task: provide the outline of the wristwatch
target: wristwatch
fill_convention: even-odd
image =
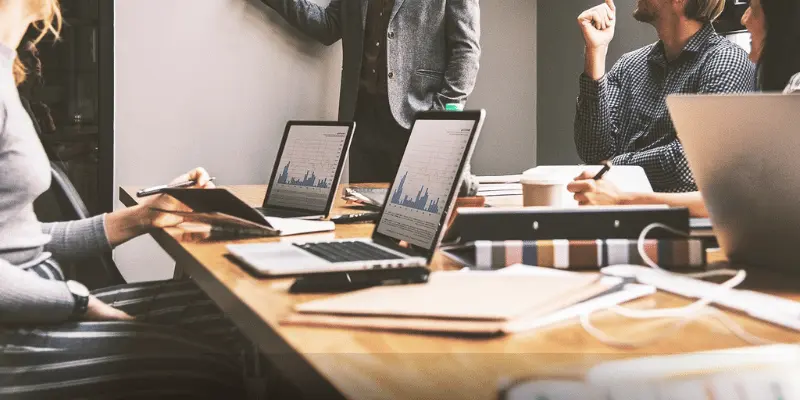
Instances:
[[[87,313],[90,294],[89,290],[82,284],[78,282],[70,280],[66,282],[66,284],[74,299],[73,317],[77,317],[82,316]]]

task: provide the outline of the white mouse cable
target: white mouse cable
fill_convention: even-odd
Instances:
[[[626,318],[640,319],[681,318],[671,329],[650,340],[635,342],[619,340],[606,334],[591,323],[591,311],[580,316],[581,325],[588,333],[605,344],[624,347],[636,347],[650,343],[668,335],[699,317],[710,316],[722,323],[729,331],[741,339],[750,343],[759,344],[772,343],[774,342],[750,334],[731,318],[718,310],[711,308],[707,308],[719,295],[734,288],[743,282],[746,277],[746,271],[721,270],[691,274],[677,274],[660,268],[645,252],[644,245],[647,234],[654,229],[661,228],[685,236],[684,233],[659,223],[654,223],[646,227],[640,235],[637,244],[637,248],[643,261],[650,267],[665,274],[670,274],[696,278],[702,278],[714,276],[727,276],[734,275],[731,279],[720,285],[719,289],[715,290],[691,304],[683,307],[652,310],[637,310],[616,306],[607,309]]]

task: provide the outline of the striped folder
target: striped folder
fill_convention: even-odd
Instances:
[[[452,256],[479,269],[486,270],[498,269],[520,263],[528,265],[564,269],[596,269],[611,265],[626,264],[645,265],[639,253],[636,240],[622,239],[608,239],[606,240],[550,240],[528,241],[478,241],[444,250]],[[698,239],[655,239],[645,241],[644,248],[647,255],[662,268],[698,268],[706,266],[706,255],[702,240]]]

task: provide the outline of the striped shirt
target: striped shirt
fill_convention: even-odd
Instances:
[[[580,93],[577,104],[574,138],[579,156],[587,163],[594,164],[607,160],[618,165],[635,165],[643,167],[655,190],[659,192],[685,192],[698,190],[666,107],[666,96],[677,93],[715,93],[746,92],[755,90],[755,67],[744,50],[717,34],[709,23],[692,37],[675,61],[667,61],[663,43],[659,42],[624,55],[602,79],[596,81],[583,74],[580,79]]]

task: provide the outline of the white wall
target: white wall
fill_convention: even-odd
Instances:
[[[472,172],[476,174],[515,174],[534,166],[536,161],[537,95],[537,0],[489,0],[481,2],[482,20],[482,51],[481,66],[475,90],[468,102],[468,108],[487,108],[487,119],[472,164]]]
[[[124,185],[152,185],[162,183],[196,166],[206,166],[221,184],[266,183],[285,122],[293,118],[337,118],[341,55],[339,45],[327,48],[305,39],[273,14],[242,0],[121,0],[115,2],[116,100],[116,183]],[[115,258],[128,281],[162,279],[171,276],[173,263],[148,236],[116,249]]]
[[[273,12],[245,0],[120,0],[115,2],[116,100],[116,181],[123,185],[158,185],[197,165],[206,166],[221,184],[266,183],[285,121],[294,118],[337,118],[341,54],[339,44],[328,49],[304,38]],[[536,0],[482,1],[482,57],[477,86],[469,101],[469,108],[487,108],[488,119],[473,162],[474,174],[517,173],[536,163]],[[115,258],[129,281],[162,279],[171,276],[173,263],[148,236],[116,249]]]

